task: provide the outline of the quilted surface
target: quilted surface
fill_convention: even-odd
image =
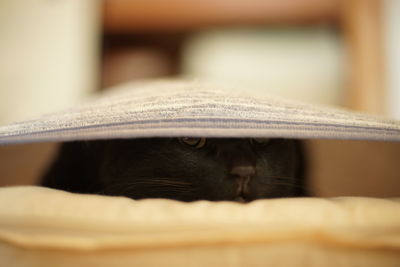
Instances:
[[[127,266],[132,263],[141,266],[333,266],[399,266],[400,262],[400,199],[384,199],[353,197],[329,198],[305,198],[260,200],[245,204],[226,202],[212,202],[202,201],[190,203],[153,199],[136,201],[128,198],[73,194],[56,190],[31,186],[27,187],[0,188],[0,256],[5,266],[70,266],[74,264],[82,266]]]

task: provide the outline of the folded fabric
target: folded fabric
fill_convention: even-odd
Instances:
[[[57,141],[91,139],[180,136],[228,137],[277,137],[310,138],[353,139],[400,141],[400,122],[398,121],[370,116],[335,108],[322,107],[276,98],[249,95],[245,92],[195,82],[162,80],[148,82],[125,84],[83,105],[35,119],[0,127],[0,144],[22,143],[44,141]]]

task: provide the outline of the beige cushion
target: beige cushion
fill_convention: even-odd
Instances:
[[[259,200],[248,204],[202,201],[191,203],[154,199],[137,201],[122,197],[112,197],[74,194],[45,188],[28,186],[0,188],[0,256],[3,266],[279,266],[400,266],[400,199],[381,199],[354,197],[345,197],[328,199],[316,198],[306,198]]]

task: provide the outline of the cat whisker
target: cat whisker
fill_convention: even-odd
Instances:
[[[187,182],[183,181],[172,180],[168,179],[151,179],[152,184],[153,183],[156,183],[168,185],[175,186],[192,186],[192,183]]]
[[[184,181],[172,180],[169,178],[160,178],[156,179],[152,178],[136,178],[127,182],[119,182],[108,185],[107,188],[103,192],[103,193],[124,195],[128,195],[136,190],[144,190],[149,193],[154,195],[161,194],[169,193],[170,194],[175,193],[173,194],[179,193],[183,194],[193,192],[193,188],[192,184]]]

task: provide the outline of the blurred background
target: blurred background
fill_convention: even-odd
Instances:
[[[0,125],[32,117],[77,104],[93,93],[127,81],[169,77],[181,77],[244,88],[257,94],[271,94],[319,104],[335,105],[373,114],[387,116],[400,119],[400,52],[400,1],[396,0],[205,0],[201,1],[187,0],[89,0],[81,1],[59,0],[0,0]],[[400,194],[400,144],[375,142],[314,140],[306,142],[310,156],[310,179],[313,190],[320,196],[352,195],[395,196]],[[32,144],[0,147],[0,185],[23,184],[37,179],[55,150],[55,144]]]

